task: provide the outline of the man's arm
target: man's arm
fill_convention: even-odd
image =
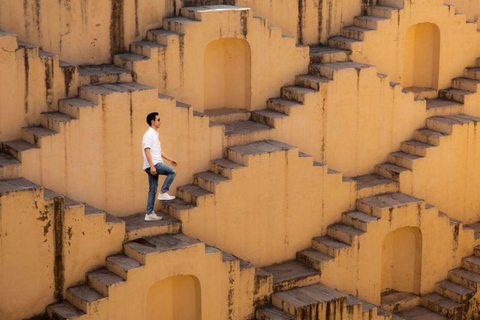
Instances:
[[[153,163],[153,161],[151,155],[151,151],[148,147],[144,149],[145,154],[148,162],[150,166],[150,172],[152,175],[156,175],[157,173],[157,172]]]
[[[162,158],[166,160],[171,162],[173,166],[177,166],[178,165],[176,161],[175,160],[171,158],[162,151],[162,155],[161,153]]]

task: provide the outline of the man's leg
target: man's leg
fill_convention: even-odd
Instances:
[[[159,175],[165,175],[167,176],[165,180],[161,189],[161,194],[168,192],[171,185],[176,175],[176,174],[175,170],[171,167],[163,163],[158,163],[155,167]]]
[[[148,176],[149,184],[149,189],[147,202],[146,213],[149,214],[153,212],[155,200],[155,196],[157,191],[158,181],[158,175],[152,175],[150,172],[150,168],[149,168],[145,170]]]

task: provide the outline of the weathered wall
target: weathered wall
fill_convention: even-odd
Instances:
[[[55,207],[53,201],[44,201],[42,188],[33,186],[25,190],[21,191],[2,181],[0,185],[0,254],[1,258],[0,279],[0,314],[2,319],[19,319],[38,314],[43,313],[46,305],[55,301],[56,282],[54,276],[56,247],[55,242]]]
[[[143,38],[147,29],[160,26],[163,18],[172,15],[174,11],[180,7],[181,0],[166,0],[162,1],[144,0],[104,0],[100,1],[86,0],[33,0],[17,1],[1,0],[0,5],[0,29],[16,33],[23,41],[37,44],[45,50],[59,54],[62,60],[79,64],[97,64],[110,62],[112,58],[112,54],[125,51],[130,42]]]
[[[448,271],[460,265],[463,257],[472,254],[475,243],[473,230],[463,230],[461,225],[451,224],[448,216],[439,216],[437,207],[426,209],[424,203],[419,202],[376,211],[371,213],[382,219],[368,223],[368,229],[362,229],[366,232],[358,236],[352,236],[351,246],[339,253],[335,259],[321,265],[322,281],[329,286],[334,286],[340,290],[354,294],[358,293],[359,297],[372,303],[379,304],[384,281],[392,277],[411,277],[412,284],[408,288],[405,283],[393,289],[424,294],[433,292],[436,283],[446,278]],[[411,260],[418,259],[415,271],[411,269],[414,265],[408,265],[408,259],[396,260],[399,273],[394,274],[382,264],[394,253],[390,251],[386,254],[383,248],[392,232],[398,232],[404,228],[412,228],[416,234],[416,244],[410,241],[405,233],[399,236],[395,249],[397,254],[403,254],[407,257],[416,251],[421,252],[421,256],[411,257]],[[338,269],[344,270],[342,277],[338,277]],[[366,204],[359,204],[365,208],[370,208]]]
[[[466,16],[468,21],[476,23],[479,28],[480,26],[480,22],[479,18],[480,14],[480,4],[478,1],[474,0],[446,0],[445,3],[448,4],[454,5],[455,7],[456,12],[467,15]]]
[[[40,124],[40,112],[54,111],[58,109],[57,104],[58,99],[76,94],[75,81],[75,74],[70,67],[60,67],[58,57],[41,51],[37,47],[17,42],[17,38],[11,34],[0,32],[0,94],[2,98],[0,102],[0,141],[6,141],[21,138],[21,127]]]
[[[409,86],[410,82],[405,82],[405,70],[408,66],[409,60],[406,48],[415,46],[407,44],[407,33],[413,25],[427,22],[432,24],[439,29],[439,58],[438,79],[434,85],[434,89],[450,88],[452,78],[462,76],[465,67],[475,65],[475,60],[480,53],[477,48],[480,40],[480,36],[477,30],[477,24],[467,23],[465,15],[456,15],[454,8],[443,5],[443,1],[435,0],[408,2],[400,1],[383,1],[387,4],[403,8],[399,11],[392,11],[388,20],[379,20],[377,30],[365,32],[363,42],[356,42],[351,45],[352,52],[351,59],[359,62],[375,64],[379,71],[390,75],[392,80]],[[431,61],[436,58],[424,56],[424,61]]]

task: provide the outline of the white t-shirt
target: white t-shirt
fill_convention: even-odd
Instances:
[[[162,153],[161,148],[161,144],[158,137],[158,132],[152,128],[149,128],[147,132],[144,135],[142,141],[142,150],[144,161],[143,166],[143,170],[151,167],[146,157],[145,152],[145,148],[150,148],[150,152],[154,166],[155,165],[163,162],[161,155]]]

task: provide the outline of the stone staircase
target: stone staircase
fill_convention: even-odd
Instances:
[[[99,319],[106,313],[109,296],[114,295],[116,290],[121,291],[130,279],[130,273],[142,273],[149,260],[164,255],[172,254],[178,251],[187,250],[199,246],[204,247],[205,255],[221,255],[224,264],[231,265],[230,270],[239,269],[241,274],[251,274],[254,269],[252,265],[220,250],[180,233],[165,233],[124,242],[123,252],[106,258],[105,267],[94,270],[86,274],[86,283],[68,288],[65,299],[60,302],[47,306],[47,314],[50,319],[83,319],[95,314]],[[173,224],[170,228],[176,228]]]
[[[297,261],[289,261],[284,263],[274,265],[262,268],[261,270],[273,278],[273,293],[271,297],[271,304],[257,308],[256,315],[256,319],[263,320],[303,319],[391,319],[391,314],[384,310],[376,306],[365,301],[331,288],[325,285],[320,282],[320,272],[314,269],[308,267]]]

